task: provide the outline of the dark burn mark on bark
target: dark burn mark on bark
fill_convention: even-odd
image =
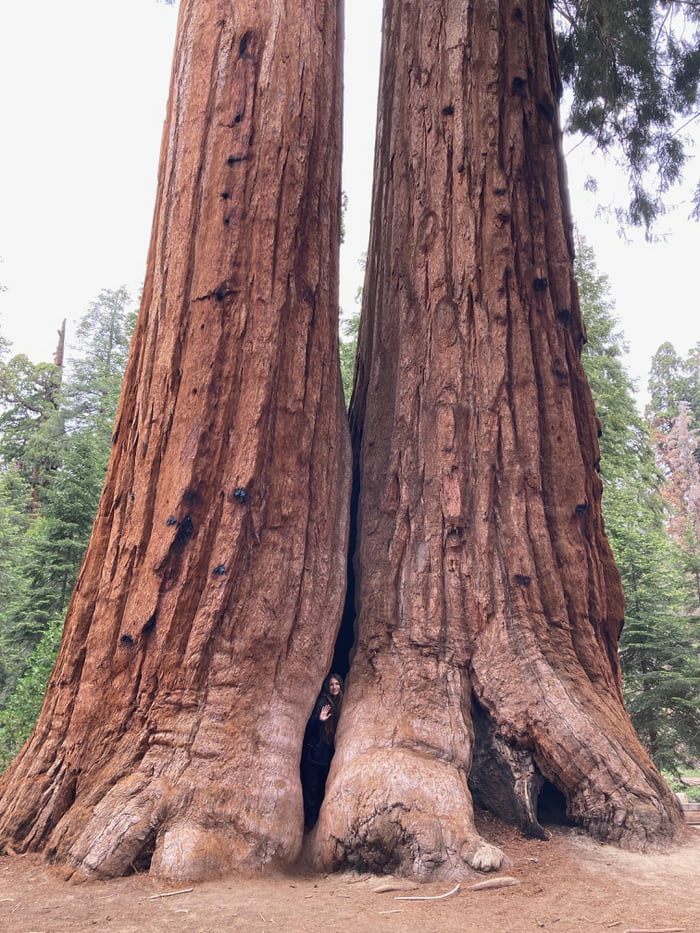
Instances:
[[[570,309],[562,309],[557,313],[557,317],[559,321],[563,324],[567,326],[570,324],[572,317]]]
[[[250,41],[252,37],[252,31],[247,31],[241,38],[239,44],[239,58],[245,57],[247,52]]]
[[[460,526],[454,526],[447,530],[445,538],[445,546],[448,548],[457,548],[462,545],[463,531],[465,530]]]
[[[452,105],[446,105],[442,110],[442,115],[445,116],[452,116],[454,113],[454,106]]]
[[[194,301],[206,301],[212,299],[220,303],[232,296],[236,296],[240,291],[240,287],[238,283],[235,279],[230,279],[223,282],[210,292],[195,298]],[[234,215],[232,213],[229,217]]]
[[[548,286],[548,279],[545,277],[536,277],[533,281],[533,286],[535,291],[545,291]]]
[[[300,294],[303,301],[310,306],[315,307],[316,299],[315,293],[312,287],[307,282],[303,282],[300,287]]]
[[[181,554],[190,539],[195,533],[195,528],[190,516],[186,515],[181,521],[169,550],[169,555],[177,555]]]
[[[245,116],[245,111],[241,111],[236,113],[233,119],[229,122],[223,124],[226,128],[233,129],[242,122]]]
[[[560,361],[554,361],[553,372],[555,376],[560,383],[568,383],[569,379],[569,374],[568,370],[563,362],[559,360]]]
[[[231,195],[232,194],[228,191],[224,191],[220,193],[220,197],[224,200],[226,200],[230,199]]]
[[[226,164],[229,166],[233,166],[240,163],[247,161],[250,157],[247,155],[230,155],[226,160]]]
[[[553,102],[548,97],[544,96],[540,100],[537,105],[540,112],[549,123],[553,123],[555,115],[555,108]]]
[[[166,554],[159,564],[154,567],[155,572],[163,575],[164,585],[166,590],[177,576],[182,556],[190,540],[197,533],[192,517],[188,514],[177,523],[177,530]]]
[[[575,511],[576,515],[582,515],[587,511],[588,507],[587,503],[576,504]]]
[[[512,92],[514,95],[523,97],[525,96],[527,83],[525,79],[519,76],[515,76],[513,80],[512,85]]]
[[[527,575],[521,574],[514,574],[514,580],[517,584],[525,587],[529,587],[531,583],[531,577]]]
[[[135,644],[134,638],[130,635],[125,633],[120,638],[120,645],[125,648],[132,648]]]
[[[143,624],[142,631],[144,633],[149,633],[155,630],[156,624],[157,613],[154,611],[144,625]]]

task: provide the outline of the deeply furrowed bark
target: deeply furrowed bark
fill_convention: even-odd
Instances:
[[[681,827],[679,808],[636,738],[623,706],[616,648],[624,611],[620,582],[602,526],[596,414],[580,361],[584,334],[572,268],[573,252],[558,123],[559,78],[547,0],[429,0],[420,4],[386,0],[373,213],[351,422],[358,474],[357,641],[328,789],[312,848],[325,869],[350,864],[435,879],[501,865],[501,854],[476,835],[467,783],[473,752],[472,703],[477,701],[502,743],[533,758],[536,769],[565,795],[569,816],[599,838],[638,848],[668,842]]]
[[[0,843],[21,851],[42,849],[78,877],[109,877],[151,864],[152,871],[170,878],[191,878],[294,861],[304,832],[298,766],[304,724],[332,654],[344,594],[350,455],[338,362],[337,329],[341,98],[339,9],[335,0],[304,0],[290,11],[273,0],[183,0],[160,168],[158,196],[143,300],[115,430],[114,448],[100,510],[67,618],[64,640],[35,732],[0,784]]]

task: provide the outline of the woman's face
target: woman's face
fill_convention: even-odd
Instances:
[[[331,678],[329,681],[328,687],[330,694],[334,696],[338,695],[341,691],[341,685],[337,678]]]

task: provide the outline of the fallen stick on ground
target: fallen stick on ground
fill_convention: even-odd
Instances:
[[[149,899],[155,899],[173,896],[186,893],[192,892],[194,889],[191,887],[189,888],[171,892],[166,892],[149,896]]]
[[[626,933],[685,933],[686,928],[673,927],[675,928],[644,929],[629,929],[624,932]]]
[[[398,896],[394,898],[397,900],[421,900],[419,901],[442,899],[447,897],[457,892],[460,888],[460,884],[457,884],[453,889],[443,894],[432,896]]]
[[[493,889],[507,886],[516,885],[521,883],[518,879],[508,876],[504,876],[502,877],[489,879],[469,886],[466,890],[475,891]]]
[[[398,891],[403,891],[414,890],[418,888],[419,884],[403,883],[386,883],[378,886],[373,889],[373,893],[386,893]]]

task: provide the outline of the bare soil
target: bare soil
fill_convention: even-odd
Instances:
[[[667,852],[648,855],[634,854],[598,844],[576,830],[552,827],[554,836],[547,842],[523,839],[518,832],[483,814],[479,819],[481,833],[506,849],[512,865],[496,876],[516,878],[519,884],[474,892],[467,882],[447,897],[429,900],[400,899],[433,897],[449,892],[455,885],[434,883],[418,886],[403,879],[354,874],[316,875],[306,872],[245,880],[230,878],[194,885],[188,892],[143,873],[111,881],[74,885],[60,880],[59,874],[37,856],[0,857],[0,931],[16,933],[83,933],[87,931],[219,933],[223,931],[347,931],[351,933],[406,933],[521,933],[544,930],[566,933],[653,931],[680,931],[700,933],[700,828],[689,828],[688,839]]]

